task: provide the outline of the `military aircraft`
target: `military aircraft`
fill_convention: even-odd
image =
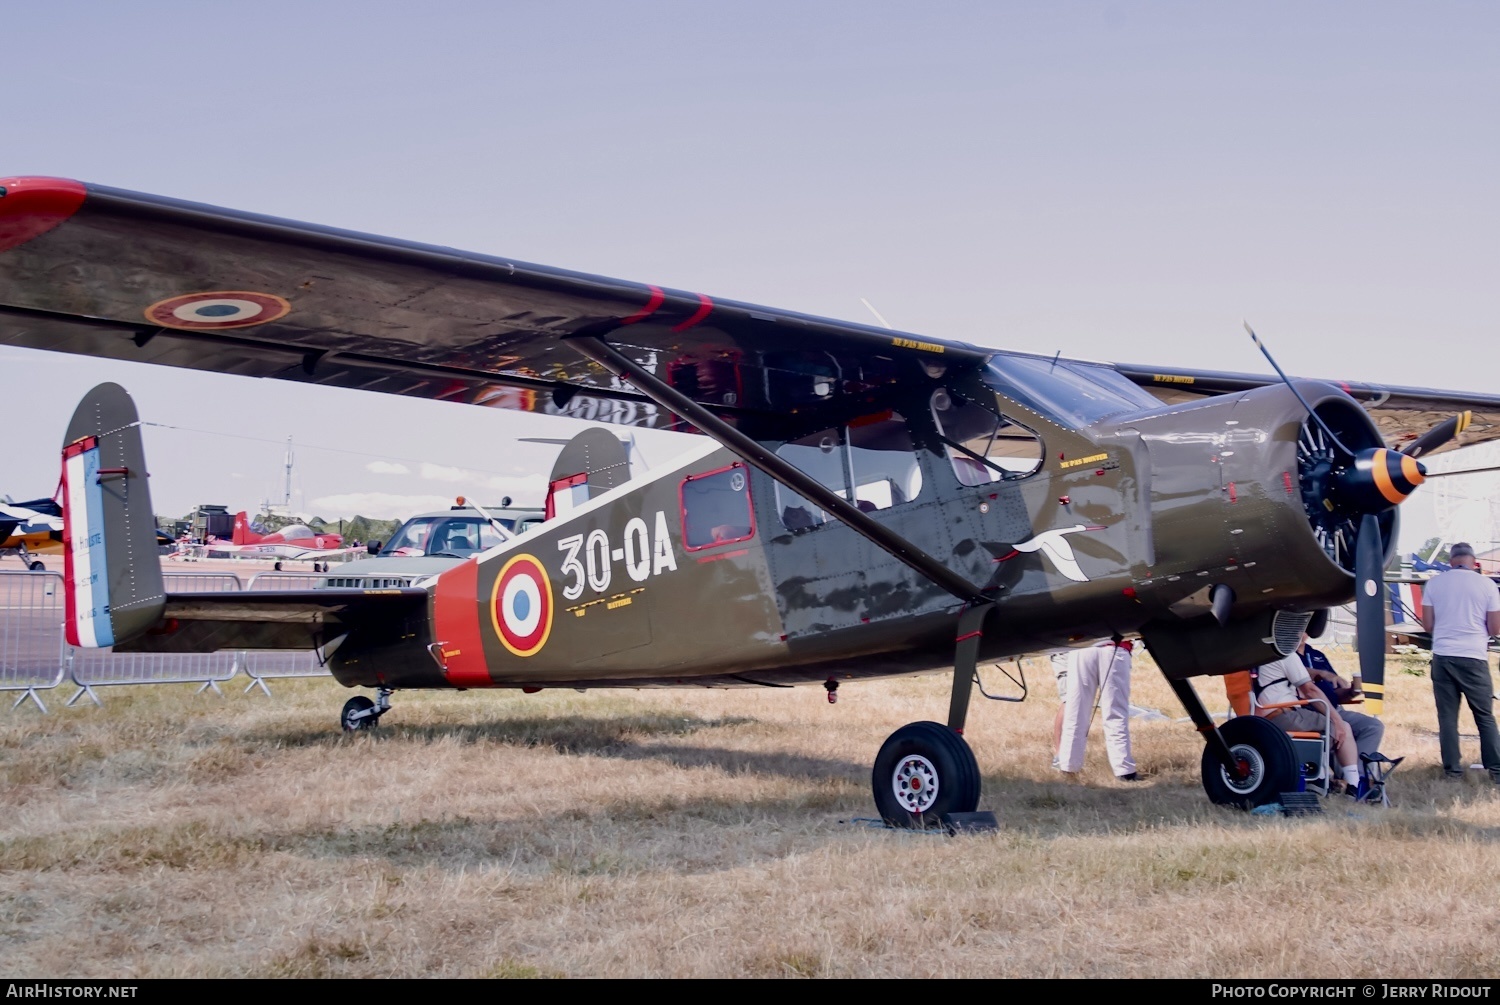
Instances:
[[[20,503],[12,502],[8,496],[0,504],[0,553],[15,551],[30,571],[45,571],[45,564],[34,556],[38,553],[62,552],[63,526],[62,509],[54,499],[38,499]]]
[[[341,534],[317,532],[303,524],[290,524],[270,534],[259,533],[251,526],[247,513],[241,510],[235,517],[231,539],[227,542],[211,540],[205,543],[180,545],[178,551],[201,555],[244,555],[275,559],[279,570],[281,561],[313,561],[315,571],[324,571],[324,562],[332,556],[364,552],[364,548],[344,548]]]
[[[871,788],[882,817],[901,826],[941,825],[978,806],[981,773],[962,733],[979,662],[1139,635],[1205,739],[1201,778],[1211,800],[1241,806],[1269,802],[1297,785],[1296,759],[1288,736],[1268,720],[1243,716],[1216,727],[1191,682],[1286,655],[1331,607],[1358,598],[1362,684],[1374,711],[1383,695],[1381,571],[1396,542],[1397,506],[1425,478],[1419,455],[1500,437],[1500,396],[1137,365],[1099,363],[1010,352],[58,179],[0,178],[0,344],[380,391],[696,433],[702,444],[587,499],[569,494],[566,512],[408,589],[167,595],[144,536],[149,498],[135,408],[122,388],[104,384],[85,397],[65,436],[69,640],[131,652],[315,647],[344,686],[376,689],[345,704],[344,728],[369,728],[388,712],[393,691],[410,688],[782,687],[808,681],[834,691],[850,680],[955,668],[946,722],[919,721],[897,728],[875,757]]]

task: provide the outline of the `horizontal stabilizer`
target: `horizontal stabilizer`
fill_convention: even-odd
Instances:
[[[353,632],[385,629],[412,616],[425,618],[428,592],[419,588],[377,590],[325,590],[201,593],[167,595],[161,624],[136,638],[114,647],[116,652],[188,653],[227,650],[308,650],[322,648]]]

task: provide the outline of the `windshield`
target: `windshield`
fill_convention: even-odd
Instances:
[[[448,555],[460,558],[466,558],[500,544],[502,540],[501,535],[487,521],[475,516],[441,517],[416,517],[404,524],[380,552],[382,556],[417,557],[427,555]],[[500,522],[509,528],[511,524],[502,518]]]
[[[999,353],[992,358],[984,379],[993,389],[1027,403],[1041,412],[1072,420],[1080,425],[1088,425],[1114,414],[1160,408],[1161,402],[1110,367],[1100,365]]]

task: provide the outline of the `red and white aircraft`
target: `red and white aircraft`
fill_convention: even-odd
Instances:
[[[271,534],[261,534],[251,528],[247,513],[242,511],[236,515],[232,537],[228,542],[211,540],[202,544],[179,545],[179,554],[202,556],[212,553],[273,558],[277,560],[310,560],[318,563],[333,555],[365,550],[344,547],[342,535],[335,533],[319,533],[304,524],[291,524]]]

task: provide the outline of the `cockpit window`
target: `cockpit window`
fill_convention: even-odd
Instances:
[[[931,403],[934,419],[945,442],[945,449],[960,483],[968,486],[981,485],[996,481],[1023,477],[1037,470],[1042,462],[1042,443],[1035,433],[1010,421],[991,407],[967,401],[943,388],[932,395]]]
[[[854,485],[856,506],[866,512],[888,508],[914,500],[921,493],[921,470],[906,419],[899,413],[887,410],[852,421],[846,430],[850,469]]]
[[[873,512],[914,501],[922,490],[922,472],[907,421],[900,413],[888,410],[857,418],[846,426],[827,429],[781,445],[776,453],[846,500],[851,499],[862,512]],[[797,532],[821,525],[830,519],[827,513],[799,494],[777,484],[777,507],[786,528]]]
[[[1080,425],[1088,425],[1114,414],[1160,408],[1161,402],[1114,370],[1105,366],[1002,353],[997,353],[991,360],[984,378],[995,390],[1031,405],[1044,414],[1052,414]]]

